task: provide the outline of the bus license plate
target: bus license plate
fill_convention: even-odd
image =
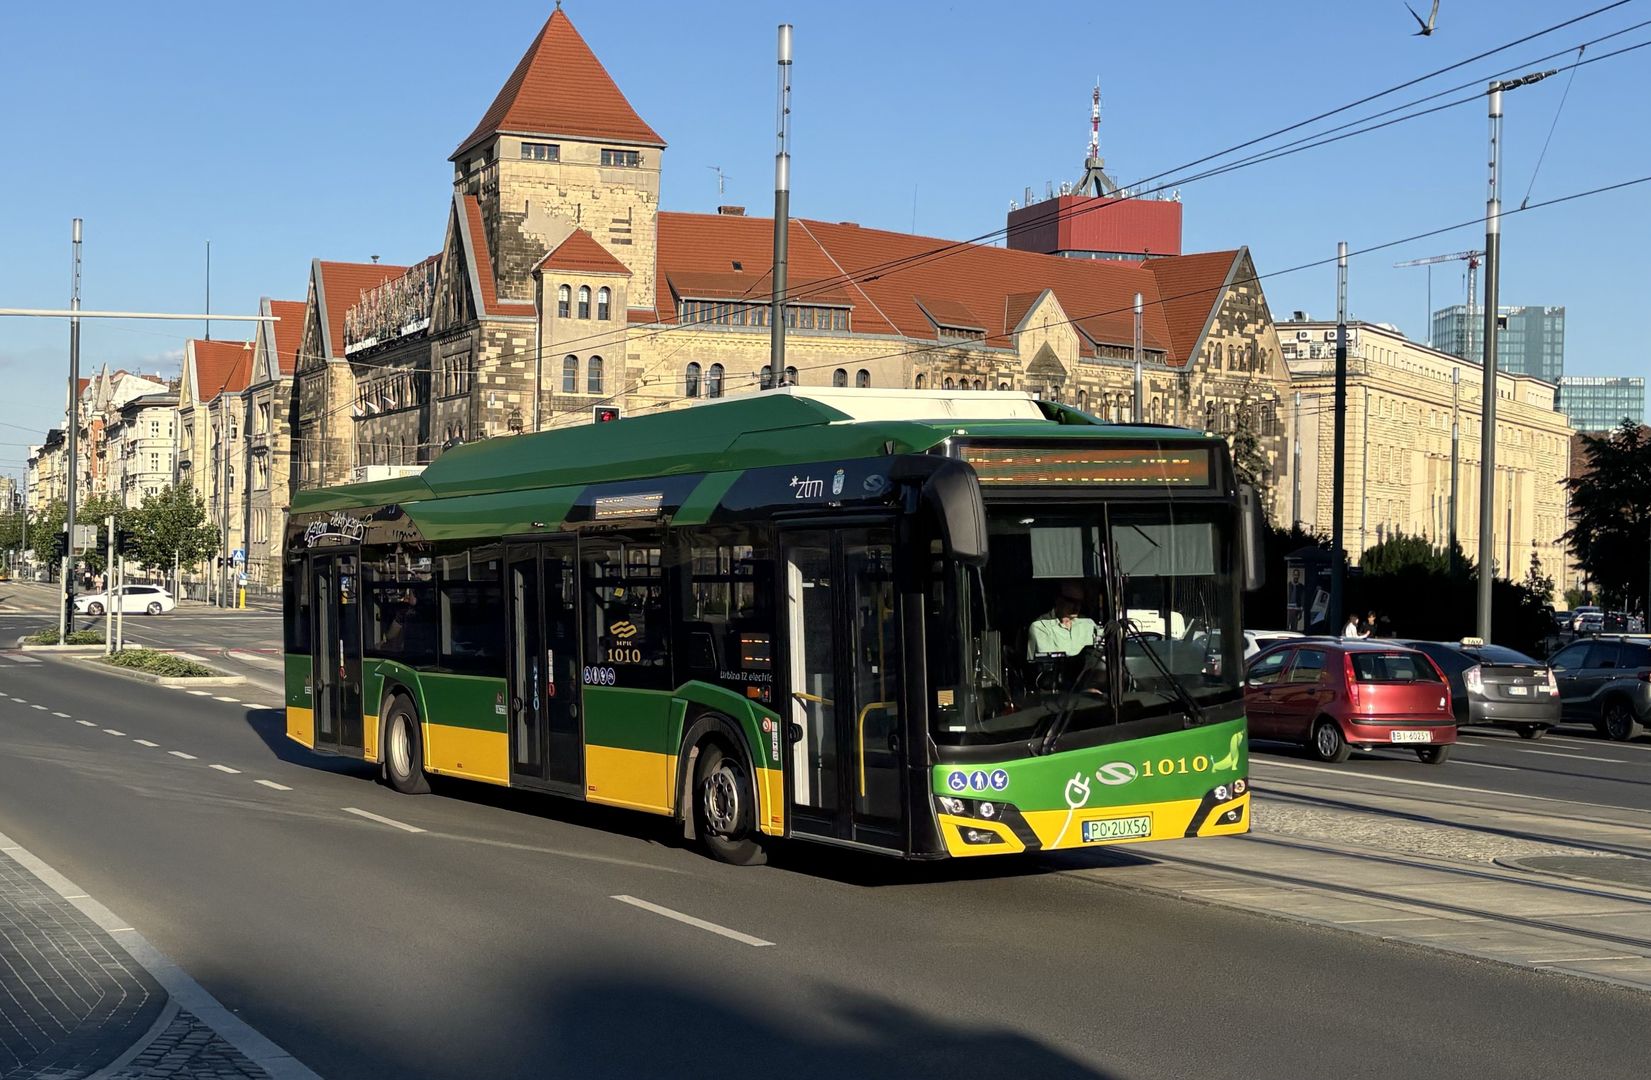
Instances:
[[[1085,843],[1101,842],[1130,839],[1142,839],[1151,836],[1151,816],[1134,817],[1089,820],[1082,823],[1082,838]]]
[[[1432,732],[1424,730],[1400,730],[1391,732],[1391,742],[1395,744],[1404,743],[1430,743],[1432,739]]]

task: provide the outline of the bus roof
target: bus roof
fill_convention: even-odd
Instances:
[[[1112,424],[1063,405],[1038,400],[1025,392],[898,390],[786,387],[600,424],[589,424],[465,444],[443,454],[419,475],[302,491],[293,496],[292,511],[303,513],[512,491],[744,469],[756,467],[928,451],[949,437],[970,436],[1009,439],[1132,438],[1162,441],[1203,441],[1212,435],[1168,426]]]

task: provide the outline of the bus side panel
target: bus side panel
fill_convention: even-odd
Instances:
[[[744,733],[749,760],[754,764],[758,802],[757,813],[759,830],[766,835],[783,836],[785,829],[785,802],[779,716],[755,702],[714,684],[695,681],[683,684],[676,696],[688,706],[682,719],[687,720],[709,710],[727,717]],[[672,733],[673,747],[679,748],[685,729],[679,725]],[[674,782],[675,766],[673,761],[672,776]]]
[[[674,709],[670,692],[588,686],[583,686],[586,797],[589,801],[664,814],[672,811],[671,791],[676,747],[667,737]]]
[[[502,678],[426,673],[413,674],[409,683],[421,716],[427,768],[430,772],[497,784],[508,784],[509,756],[507,721],[507,682]]]
[[[287,653],[285,657],[284,670],[286,734],[292,740],[308,748],[314,748],[314,726],[311,678],[312,658],[307,654]]]
[[[375,764],[380,762],[379,751],[380,713],[384,692],[384,662],[363,658],[361,695],[363,746],[363,760]]]

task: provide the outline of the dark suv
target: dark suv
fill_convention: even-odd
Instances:
[[[1636,738],[1651,721],[1651,637],[1618,635],[1576,641],[1553,654],[1548,662],[1558,682],[1564,720],[1591,724],[1603,735],[1618,742]]]

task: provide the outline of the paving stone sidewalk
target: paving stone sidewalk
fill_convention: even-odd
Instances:
[[[268,1076],[197,1018],[169,1003],[165,989],[107,932],[10,856],[0,851],[0,1080],[137,1080],[141,1078],[260,1078]]]

